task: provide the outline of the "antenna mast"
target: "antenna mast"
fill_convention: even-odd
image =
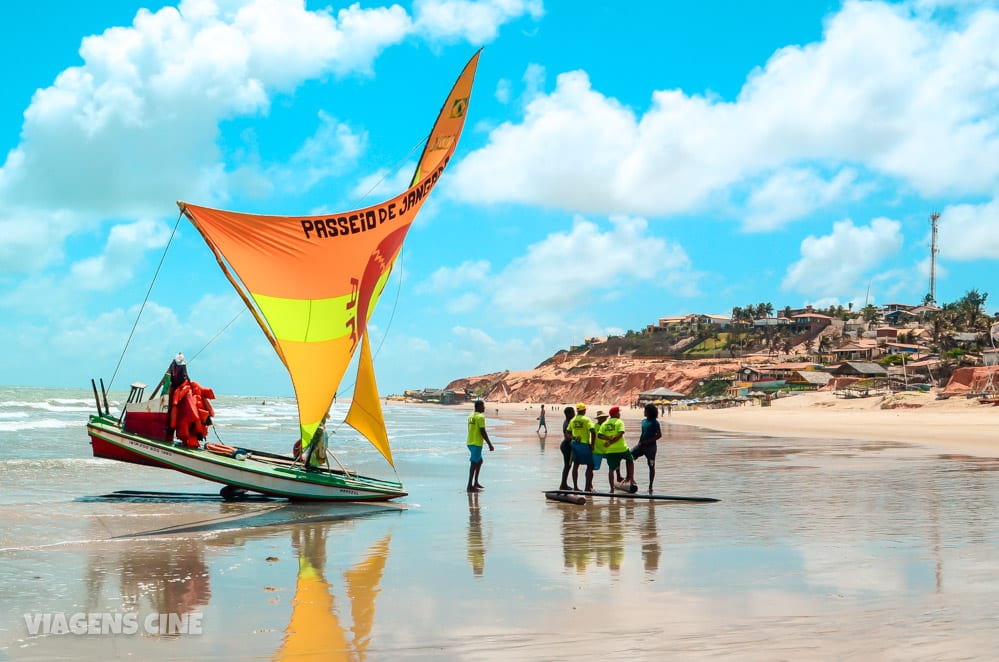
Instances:
[[[938,220],[940,216],[940,212],[935,212],[930,215],[931,229],[931,251],[930,274],[930,282],[928,298],[928,303],[935,304],[935,266],[936,256],[939,251],[937,243],[938,235]]]

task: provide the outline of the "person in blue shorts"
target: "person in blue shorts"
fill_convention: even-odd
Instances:
[[[595,474],[601,469],[604,457],[602,446],[599,440],[599,436],[601,428],[608,419],[608,414],[602,410],[598,410],[595,416],[594,431],[595,438],[593,448],[593,461],[592,465]]]
[[[470,467],[467,488],[467,492],[477,492],[485,489],[479,482],[479,475],[483,462],[482,453],[483,443],[487,444],[491,452],[494,448],[485,429],[484,401],[478,400],[474,404],[474,411],[468,418],[467,446],[470,453]]]
[[[586,404],[578,403],[575,408],[576,416],[568,423],[568,428],[572,437],[572,448],[573,462],[572,469],[573,489],[578,491],[578,470],[580,465],[585,465],[585,491],[593,491],[593,468],[592,449],[594,438],[594,422],[586,416]]]
[[[662,436],[660,424],[658,420],[659,409],[653,404],[647,404],[644,410],[645,418],[642,422],[641,435],[637,445],[630,450],[635,460],[645,456],[649,470],[649,493],[653,494],[653,484],[656,473],[655,466],[657,451],[657,442]]]

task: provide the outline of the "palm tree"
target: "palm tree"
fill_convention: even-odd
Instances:
[[[832,342],[831,338],[828,335],[824,334],[819,338],[818,346],[818,350],[820,355],[819,360],[821,361],[823,357],[831,348]]]
[[[968,332],[978,331],[988,326],[988,320],[983,312],[983,308],[988,297],[987,293],[983,294],[979,293],[976,289],[972,289],[956,302],[960,317],[962,317],[965,328]]]

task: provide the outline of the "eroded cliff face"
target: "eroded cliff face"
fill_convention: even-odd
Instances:
[[[549,360],[534,370],[496,373],[454,380],[446,388],[462,392],[467,387],[488,401],[502,402],[549,403],[567,403],[578,402],[629,405],[636,401],[640,392],[661,387],[687,394],[695,388],[702,379],[718,374],[731,374],[740,368],[740,362],[720,359],[686,361],[652,358],[576,356],[568,357],[564,355]]]

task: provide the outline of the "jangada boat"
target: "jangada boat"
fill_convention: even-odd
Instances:
[[[203,442],[212,423],[214,392],[188,379],[181,355],[173,361],[168,376],[147,400],[144,384],[134,383],[120,416],[111,413],[102,379],[100,393],[93,383],[98,413],[90,417],[88,429],[94,456],[172,469],[222,484],[222,496],[232,499],[247,491],[294,499],[340,501],[383,501],[407,495],[401,483],[357,475],[338,464],[331,468],[325,443],[325,421],[351,359],[359,351],[357,372],[351,405],[344,421],[358,431],[394,466],[374,375],[367,325],[413,220],[453,155],[464,124],[478,58],[477,52],[458,77],[429,135],[408,190],[378,205],[348,212],[293,217],[246,214],[177,202],[181,212],[197,229],[290,374],[297,401],[302,452],[294,457]]]

